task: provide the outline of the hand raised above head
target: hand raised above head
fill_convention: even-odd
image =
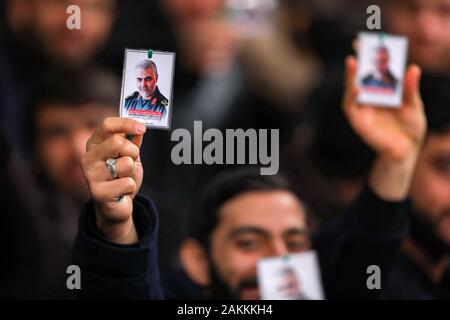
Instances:
[[[408,68],[405,76],[403,101],[400,108],[388,108],[380,106],[359,104],[356,100],[359,90],[356,86],[356,77],[357,63],[354,57],[352,56],[347,58],[346,65],[346,87],[342,105],[347,118],[354,131],[380,156],[394,160],[401,160],[418,153],[421,147],[426,131],[427,126],[423,103],[419,91],[421,72],[420,68],[416,65],[412,65]]]
[[[136,242],[138,240],[132,216],[133,208],[133,200],[140,188],[143,177],[143,168],[140,159],[140,147],[142,143],[146,127],[137,121],[123,118],[106,118],[98,127],[87,143],[87,153],[82,157],[81,165],[88,184],[95,205],[97,226],[99,230],[106,239],[112,242],[124,244]],[[132,136],[131,142],[127,137]]]

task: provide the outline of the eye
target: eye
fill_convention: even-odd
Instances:
[[[440,159],[434,162],[434,167],[437,172],[442,175],[448,177],[450,177],[450,159]]]
[[[290,252],[300,252],[304,251],[309,250],[310,246],[310,244],[308,240],[306,239],[290,239],[288,240],[287,241],[287,247]]]
[[[259,241],[256,239],[240,239],[236,241],[236,246],[240,249],[244,251],[254,251],[260,248],[260,241]]]

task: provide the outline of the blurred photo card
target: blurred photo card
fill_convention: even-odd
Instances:
[[[173,100],[172,97],[175,60],[175,53],[149,50],[142,50],[126,49],[125,51],[121,98],[120,105],[120,116],[140,121],[145,124],[147,128],[170,130]]]
[[[287,256],[263,259],[258,262],[257,269],[259,289],[262,299],[267,300],[323,300],[324,296],[318,261],[315,251],[308,251],[308,252]]]
[[[359,91],[358,102],[362,104],[368,104],[376,106],[393,107],[400,107],[402,102],[403,94],[403,82],[407,60],[408,40],[404,37],[389,35],[382,33],[375,33],[361,32],[358,37],[359,41],[358,66],[357,78]]]

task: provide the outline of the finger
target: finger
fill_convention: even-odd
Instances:
[[[115,179],[112,174],[108,169],[105,161],[97,161],[85,171],[85,175],[88,181],[95,182],[100,182],[107,181]],[[135,178],[135,172],[137,164],[132,158],[128,157],[122,157],[117,159],[116,166],[116,173],[118,178],[128,177]]]
[[[356,54],[359,54],[360,46],[360,42],[358,38],[355,38],[352,42],[352,46],[354,51],[355,51]]]
[[[347,94],[347,99],[348,99],[350,103],[354,104],[358,104],[356,100],[357,100],[357,97],[360,91],[358,88],[355,87],[351,89],[353,90],[349,90],[349,92]]]
[[[145,133],[146,129],[145,125],[138,121],[132,119],[116,117],[111,117],[103,120],[103,122],[99,125],[91,138],[88,143],[88,146],[92,144],[96,144],[100,143],[105,140],[110,136],[117,133],[133,135],[141,135]]]
[[[128,135],[127,134],[126,139],[130,141],[140,149],[142,145],[144,137],[144,135]]]
[[[346,60],[346,72],[345,91],[342,104],[344,111],[348,112],[349,110],[355,103],[356,98],[358,94],[358,90],[355,85],[356,69],[356,61],[354,57],[350,56]]]
[[[137,191],[137,185],[134,179],[130,177],[126,177],[102,182],[97,182],[90,186],[90,190],[92,197],[95,201],[103,204],[108,203],[116,202],[121,196],[132,195]]]
[[[121,157],[116,160],[116,174],[118,178],[129,177],[134,178],[135,168],[136,167],[135,162],[131,157],[125,156],[126,157]],[[111,172],[108,169],[105,162],[101,161],[96,164],[95,172],[97,179],[100,181],[105,181],[114,179]]]
[[[117,159],[116,166],[116,173],[119,178],[128,177],[134,177],[135,167],[135,161],[130,157],[127,156]],[[112,177],[109,171],[106,167],[106,164],[105,167],[108,174]]]
[[[128,140],[120,135],[116,134],[103,141],[92,151],[96,159],[99,160],[105,161],[110,158],[115,159],[126,156],[131,158],[134,160],[138,160],[140,151],[138,146]]]
[[[142,145],[143,139],[143,135],[137,135],[137,136],[129,134],[127,134],[126,133],[125,138],[130,141],[134,144],[140,149],[140,148]]]
[[[419,106],[421,101],[420,96],[420,90],[421,68],[416,65],[409,66],[405,75],[404,86],[404,104],[411,106]]]
[[[351,89],[355,87],[355,83],[357,68],[357,64],[356,60],[354,56],[348,56],[345,63],[346,65],[346,82],[345,80],[346,85],[346,89]]]

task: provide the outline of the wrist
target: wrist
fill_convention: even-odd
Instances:
[[[97,228],[104,239],[110,242],[117,244],[127,245],[135,243],[139,240],[133,219],[131,215],[128,219],[120,222],[114,221],[114,222],[104,218],[105,217],[96,210],[96,222]]]
[[[410,186],[418,156],[418,152],[413,152],[406,157],[393,159],[393,158],[381,155],[376,159],[369,178],[369,184],[373,191],[381,198],[388,201],[403,201],[408,197]]]

